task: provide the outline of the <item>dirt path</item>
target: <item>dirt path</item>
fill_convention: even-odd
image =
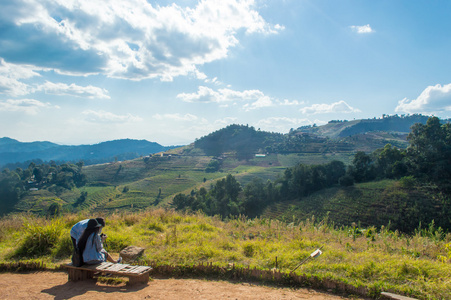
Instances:
[[[37,272],[36,273],[20,274],[4,273],[0,274],[0,299],[94,299],[98,300],[105,299],[180,299],[184,300],[197,299],[281,299],[337,300],[345,298],[308,289],[301,289],[277,288],[245,283],[232,283],[225,281],[213,281],[194,279],[153,279],[146,285],[139,285],[130,287],[123,284],[116,286],[101,284],[97,283],[93,280],[78,282],[68,282],[66,272]]]

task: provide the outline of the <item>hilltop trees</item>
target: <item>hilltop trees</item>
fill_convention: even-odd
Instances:
[[[175,209],[180,210],[189,209],[194,211],[201,210],[210,215],[221,215],[222,217],[226,217],[230,215],[238,215],[243,212],[243,207],[239,197],[242,188],[238,181],[230,174],[223,179],[217,181],[215,185],[212,186],[209,192],[204,188],[202,188],[197,192],[193,190],[190,195],[179,194],[175,196],[172,202],[172,205]]]
[[[21,197],[26,193],[33,189],[48,188],[58,192],[62,189],[71,189],[75,187],[80,187],[86,184],[87,180],[86,176],[82,171],[83,163],[57,165],[53,162],[38,165],[33,162],[25,169],[17,168],[13,172],[6,169],[0,174],[0,208],[0,212],[4,213],[10,211]]]
[[[411,178],[415,177],[420,182],[431,182],[438,185],[448,187],[451,176],[451,124],[441,124],[438,118],[432,117],[427,120],[426,124],[419,123],[414,125],[408,138],[410,145],[406,150],[395,147],[390,144],[371,153],[360,151],[355,154],[351,164],[347,168],[343,162],[335,161],[321,165],[309,165],[299,164],[285,170],[282,176],[273,182],[269,181],[264,183],[262,179],[254,178],[243,189],[233,176],[229,174],[226,178],[218,181],[210,190],[192,191],[191,195],[187,196],[180,194],[175,197],[172,205],[177,209],[189,209],[196,210],[200,209],[210,215],[218,214],[225,217],[242,213],[251,217],[260,215],[266,206],[278,201],[293,200],[299,200],[319,190],[337,185],[348,186],[356,183],[371,181],[377,179],[390,179]],[[229,127],[237,132],[244,128],[236,127]],[[245,128],[248,133],[254,130],[251,128]]]
[[[404,176],[413,176],[421,181],[434,183],[443,187],[448,185],[451,178],[451,123],[441,124],[437,117],[430,117],[425,124],[419,123],[414,124],[408,137],[409,145],[405,151],[388,144],[383,149],[378,149],[369,155],[364,152],[357,152],[352,163],[348,168],[348,174],[352,176],[356,182],[363,182],[372,180],[377,178],[381,179],[386,178],[392,179],[400,178]]]
[[[314,192],[338,183],[340,178],[345,175],[346,170],[343,162],[337,161],[332,161],[331,163],[320,165],[308,165],[300,164],[291,168],[287,168],[284,173],[284,176],[276,182],[280,187],[280,195],[282,198],[287,200],[296,199],[306,196]]]
[[[410,145],[407,149],[407,153],[409,160],[410,172],[417,177],[425,177],[429,180],[437,181],[443,183],[451,178],[451,124],[447,123],[442,125],[437,117],[430,117],[425,125],[420,123],[413,125],[411,132],[408,136]]]
[[[262,213],[266,206],[277,201],[299,199],[323,188],[330,187],[338,183],[340,178],[345,174],[345,167],[344,163],[338,161],[334,161],[324,165],[317,165],[309,166],[300,164],[292,168],[288,168],[280,179],[275,181],[274,183],[268,180],[265,184],[260,178],[255,178],[249,183],[243,189],[238,181],[230,174],[223,179],[216,182],[208,192],[203,188],[197,192],[193,190],[190,195],[178,194],[173,200],[172,205],[175,209],[180,210],[188,209],[193,210],[202,210],[209,215],[220,215],[223,217],[242,214],[253,217],[257,216]]]

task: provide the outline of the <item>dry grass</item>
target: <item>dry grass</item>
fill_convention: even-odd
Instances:
[[[277,220],[265,219],[249,219],[243,216],[223,221],[217,217],[208,217],[200,213],[194,214],[183,214],[161,209],[133,213],[122,212],[105,215],[107,225],[103,231],[109,236],[105,247],[111,252],[116,253],[128,245],[140,246],[146,248],[145,255],[139,262],[156,266],[171,265],[185,267],[210,262],[222,268],[232,265],[238,268],[269,270],[276,267],[283,273],[289,273],[305,258],[316,249],[322,247],[323,255],[300,266],[295,273],[305,276],[313,276],[319,280],[333,280],[350,286],[361,287],[371,296],[377,296],[383,289],[423,299],[444,299],[451,294],[451,235],[438,234],[433,226],[409,236],[383,228],[379,231],[374,228],[362,229],[355,226],[335,228],[325,220],[319,222],[311,219],[300,223],[293,222],[289,224]],[[11,256],[7,254],[16,252],[23,247],[24,240],[18,244],[12,243],[11,239],[29,234],[27,224],[32,223],[35,228],[58,225],[61,229],[61,237],[49,254],[39,254],[34,257],[50,264],[58,261],[59,257],[67,259],[70,255],[70,245],[68,238],[70,227],[79,220],[90,217],[86,215],[67,215],[53,220],[29,216],[25,223],[24,216],[11,216],[0,220],[2,227],[0,245],[0,260],[6,262],[11,261]]]

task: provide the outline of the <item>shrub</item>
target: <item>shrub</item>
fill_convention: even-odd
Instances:
[[[352,186],[354,184],[354,180],[353,176],[347,174],[339,178],[339,183],[340,185],[345,187],[348,186]]]
[[[22,242],[14,253],[13,257],[22,258],[28,258],[37,257],[49,254],[54,246],[57,245],[61,235],[63,227],[62,221],[58,219],[53,221],[49,224],[43,226],[27,223],[25,225],[25,236]]]
[[[253,243],[247,243],[243,245],[243,251],[245,256],[248,257],[253,257],[256,251],[255,246]]]
[[[130,246],[131,242],[130,238],[126,235],[115,232],[110,232],[106,241],[104,244],[104,247],[107,248],[107,251],[120,252],[120,251],[128,246]]]
[[[402,177],[399,182],[401,187],[406,188],[411,188],[415,186],[416,182],[415,178],[412,176],[404,176],[406,177]]]
[[[58,242],[55,249],[51,252],[54,254],[55,258],[63,258],[68,257],[72,255],[73,247],[72,241],[69,234],[65,235],[63,235]]]

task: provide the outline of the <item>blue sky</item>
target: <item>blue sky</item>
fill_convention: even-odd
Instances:
[[[144,139],[166,145],[188,144],[201,137],[230,124],[246,124],[262,130],[286,133],[292,128],[314,124],[320,125],[334,119],[347,120],[378,117],[383,115],[422,113],[447,118],[451,117],[451,1],[399,0],[376,1],[298,0],[209,0],[205,1],[85,0],[2,0],[0,4],[0,137],[6,136],[25,142],[44,140],[67,145],[90,144],[122,138]]]

